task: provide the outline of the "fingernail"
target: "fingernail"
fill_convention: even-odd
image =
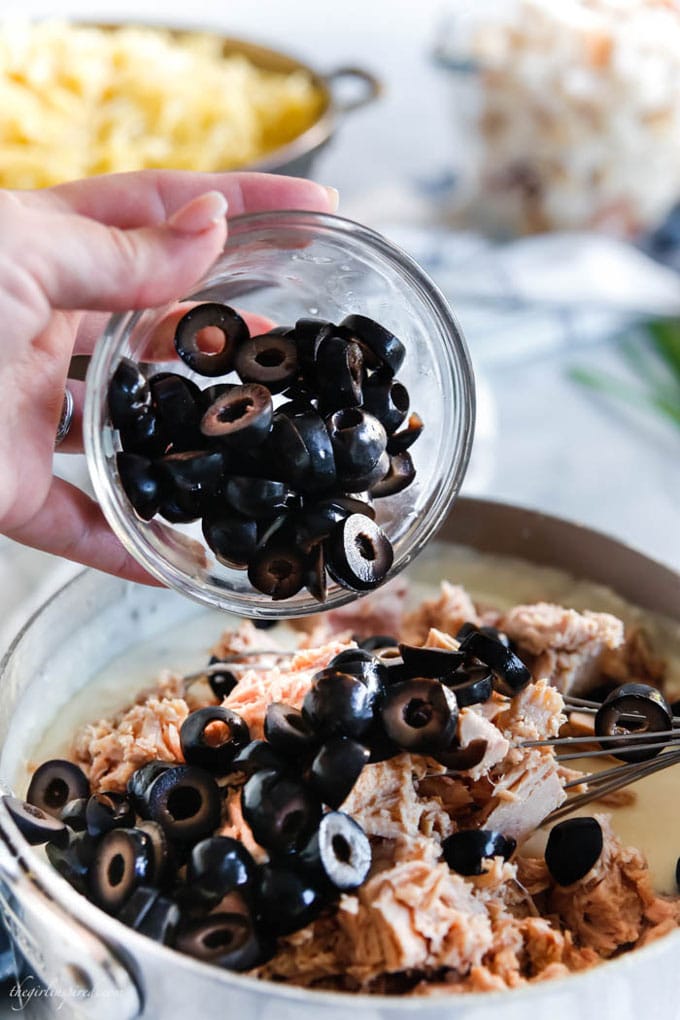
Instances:
[[[340,197],[337,189],[329,186],[324,186],[325,190],[327,193],[329,201],[329,210],[332,214],[337,211],[339,204]]]
[[[192,234],[199,234],[209,229],[225,218],[228,206],[226,198],[219,191],[209,191],[195,198],[168,217],[167,223],[172,229],[181,233]]]

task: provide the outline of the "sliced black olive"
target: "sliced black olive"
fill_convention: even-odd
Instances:
[[[338,484],[342,485],[349,493],[362,493],[367,491],[372,494],[375,486],[383,480],[389,472],[390,466],[390,458],[387,453],[383,453],[370,470],[363,474],[351,474],[338,472]]]
[[[135,888],[118,913],[116,918],[128,927],[135,928],[142,921],[160,894],[159,890],[147,885],[140,885]]]
[[[182,925],[176,939],[175,948],[180,951],[210,964],[238,972],[247,971],[271,958],[276,947],[270,937],[258,932],[251,916],[240,913],[220,912]]]
[[[198,401],[198,405],[201,419],[208,409],[222,397],[235,388],[239,384],[231,383],[217,383],[206,387],[200,391],[200,397]],[[199,432],[200,430],[200,419],[199,421]]]
[[[418,678],[397,683],[389,688],[384,697],[381,711],[383,725],[389,738],[402,747],[412,752],[431,753],[449,747],[455,735],[458,715],[458,708],[455,696],[436,679]]]
[[[304,582],[305,586],[312,596],[319,602],[323,604],[325,602],[327,594],[327,583],[325,561],[325,554],[323,546],[320,543],[309,555],[307,559]]]
[[[141,413],[150,407],[151,399],[151,393],[146,379],[135,362],[127,358],[122,358],[112,376],[108,388],[108,408],[113,428],[120,429],[139,417]]]
[[[390,435],[387,442],[387,452],[392,456],[406,452],[420,436],[424,428],[424,423],[420,416],[413,412],[409,417],[406,427],[403,429]]]
[[[389,456],[389,467],[387,473],[377,482],[370,487],[370,494],[372,498],[382,498],[393,495],[406,489],[415,479],[416,471],[409,453],[403,452]]]
[[[299,372],[297,345],[293,337],[272,332],[253,337],[242,344],[236,353],[234,364],[234,368],[244,383],[259,383],[265,385],[272,394],[281,392],[294,382]]]
[[[323,493],[333,488],[336,482],[336,467],[331,440],[323,420],[314,410],[290,417],[280,412],[277,416],[278,424],[272,435],[272,447],[295,488],[307,493]],[[287,418],[287,425],[283,420]]]
[[[285,756],[294,756],[303,755],[318,746],[318,737],[308,721],[299,710],[281,702],[272,702],[266,708],[264,724],[264,733],[267,740],[276,751]]]
[[[174,451],[191,449],[190,444],[197,444],[200,437],[199,422],[203,412],[201,391],[193,381],[180,375],[172,373],[159,373],[149,379],[153,407],[163,430],[172,444]]]
[[[392,565],[394,555],[391,543],[378,524],[362,514],[352,514],[336,525],[327,543],[327,568],[330,574],[337,583],[350,590],[363,591],[374,588],[384,581]]]
[[[351,738],[335,737],[326,742],[319,750],[309,769],[308,780],[311,786],[323,803],[334,809],[339,808],[353,788],[364,766],[368,762],[370,755],[369,749]]]
[[[516,840],[493,830],[470,829],[456,832],[445,839],[442,843],[442,850],[445,861],[451,869],[463,875],[481,875],[487,870],[484,866],[485,860],[499,855],[508,861],[516,847]]]
[[[256,518],[271,517],[280,511],[286,510],[292,493],[286,483],[269,479],[234,476],[227,481],[224,491],[227,501],[236,512],[248,517]]]
[[[509,649],[510,647],[510,640],[506,634],[495,627],[485,625],[478,628],[479,632],[499,642]]]
[[[118,915],[118,919],[142,934],[162,944],[172,944],[181,920],[181,913],[179,905],[170,898],[160,895],[158,891],[145,886],[139,886],[133,893]],[[141,906],[141,896],[137,903],[137,909],[128,909],[132,898],[143,892],[147,892],[147,898],[145,906]],[[127,921],[126,917],[137,914],[133,921]]]
[[[464,636],[460,642],[461,651],[478,659],[492,670],[494,677],[494,687],[503,695],[512,697],[529,684],[532,678],[530,671],[513,651],[498,640],[476,629]]]
[[[235,569],[246,569],[257,547],[257,525],[256,520],[226,509],[220,512],[210,512],[203,517],[202,530],[205,540],[219,562],[228,567]]]
[[[242,790],[242,805],[243,817],[250,827],[256,841],[272,853],[292,853],[301,850],[317,827],[321,816],[321,805],[316,795],[299,781],[271,770],[263,770],[255,773],[248,779]]]
[[[169,454],[156,461],[155,467],[159,477],[165,480],[165,491],[180,500],[188,500],[187,505],[196,505],[200,510],[211,496],[215,494],[222,484],[224,476],[224,465],[222,454],[215,450],[193,450]]]
[[[278,621],[271,619],[263,619],[255,618],[251,621],[256,630],[268,630],[273,628],[277,626]]]
[[[137,768],[130,776],[127,783],[127,793],[133,805],[138,812],[142,814],[142,807],[146,802],[146,793],[152,782],[163,772],[173,767],[173,763],[153,758]]]
[[[236,353],[239,346],[249,338],[249,333],[246,323],[236,311],[228,306],[216,303],[204,303],[193,308],[183,316],[177,324],[174,341],[176,351],[187,366],[193,371],[204,376],[218,376],[225,375],[232,370]],[[201,331],[208,328],[217,328],[223,335],[224,341],[222,349],[215,353],[204,352],[200,348],[198,338]]]
[[[151,519],[158,511],[161,498],[161,490],[154,464],[149,458],[133,453],[120,452],[115,455],[118,473],[123,489],[133,508],[140,518],[147,521]]]
[[[597,862],[603,850],[603,835],[600,823],[593,817],[576,817],[561,822],[552,828],[549,835],[545,853],[546,864],[553,879],[561,886],[567,886],[584,878]]]
[[[248,576],[253,587],[276,600],[286,599],[296,594],[305,583],[306,571],[306,557],[298,550],[281,546],[274,540],[258,549],[251,561],[248,570]]]
[[[263,927],[275,937],[289,934],[304,927],[317,917],[325,905],[325,897],[306,875],[281,865],[265,864],[261,871],[257,903]]]
[[[315,366],[320,409],[326,414],[342,408],[358,406],[363,402],[362,386],[364,375],[364,360],[362,350],[359,344],[350,342],[336,335],[332,334],[322,339],[317,349],[316,362]]]
[[[275,468],[277,477],[292,484],[296,484],[307,478],[311,471],[311,456],[305,441],[299,431],[294,417],[279,409],[273,416],[270,435],[267,442]],[[314,414],[313,408],[309,413]]]
[[[365,383],[363,391],[363,407],[378,419],[383,425],[388,434],[395,432],[404,421],[408,413],[410,401],[408,392],[405,386],[385,371],[377,371]]]
[[[107,833],[98,841],[89,870],[88,883],[91,897],[98,906],[110,913],[116,913],[136,887],[147,882],[151,868],[151,857],[148,837],[142,831],[132,828],[116,828]]]
[[[69,841],[69,831],[63,821],[51,814],[32,804],[11,796],[4,796],[2,800],[17,827],[29,844],[36,845],[50,842],[61,848],[65,848]]]
[[[303,510],[297,513],[291,521],[292,529],[292,538],[299,547],[307,554],[329,537],[335,525],[349,515],[348,511],[329,501],[322,502],[307,502]]]
[[[409,677],[419,676],[429,678],[445,679],[446,675],[459,667],[465,659],[464,653],[458,651],[434,647],[415,646],[402,643],[398,644],[403,662]]]
[[[231,671],[227,667],[226,663],[224,670],[217,672],[210,672],[208,675],[208,681],[213,693],[217,698],[222,699],[228,696],[238,684],[238,677]],[[210,657],[209,666],[216,665],[223,661],[214,655]]]
[[[174,524],[190,523],[200,518],[202,510],[201,500],[190,494],[176,492],[171,495],[165,495],[161,501],[158,512],[168,522]]]
[[[76,832],[82,832],[86,830],[86,809],[89,798],[82,797],[67,802],[62,809],[59,816],[60,820],[66,824],[71,829]]]
[[[465,771],[475,767],[483,760],[488,748],[488,742],[483,739],[475,739],[463,748],[458,746],[455,740],[449,748],[434,753],[432,757],[448,769],[454,771]]]
[[[299,860],[310,872],[324,883],[342,891],[350,891],[362,885],[369,873],[372,859],[370,843],[362,827],[348,815],[337,811],[325,813],[318,830],[299,856]]]
[[[176,875],[178,865],[177,856],[163,829],[158,823],[148,819],[142,819],[136,827],[149,838],[149,843],[151,864],[149,876],[150,881],[157,887],[168,887],[172,882]]]
[[[637,762],[649,759],[660,753],[672,738],[653,738],[654,733],[672,730],[672,713],[667,701],[658,689],[642,683],[627,683],[618,687],[609,694],[595,716],[595,733],[601,737],[619,736],[623,737],[628,734],[650,734],[649,741],[640,739],[631,741],[626,747],[625,741],[605,741],[600,745],[615,757],[628,762]],[[647,750],[637,750],[636,745],[649,743],[657,745]]]
[[[311,385],[316,386],[316,360],[318,349],[322,341],[335,330],[333,323],[316,318],[302,318],[297,320],[292,333],[297,347],[300,366],[304,380]]]
[[[239,752],[232,764],[232,769],[251,775],[258,771],[267,770],[282,773],[286,770],[287,764],[284,758],[274,750],[271,744],[264,740],[256,740],[251,742]]]
[[[317,733],[322,737],[341,736],[360,738],[372,725],[376,693],[357,677],[330,668],[326,668],[316,673],[312,679],[312,684],[303,701],[302,713]]]
[[[326,423],[333,449],[338,474],[355,476],[365,474],[372,470],[386,448],[387,436],[383,425],[373,416],[360,408],[348,407],[337,411],[327,418]]]
[[[407,676],[407,672],[402,659],[397,648],[382,648],[375,653],[385,671],[384,678],[385,676],[384,687],[391,687],[412,677]]]
[[[194,846],[187,864],[187,882],[195,896],[208,906],[215,906],[226,895],[235,890],[242,891],[248,889],[253,885],[257,871],[257,867],[250,853],[242,843],[230,837],[214,836],[201,841]]]
[[[90,835],[96,838],[115,828],[128,828],[135,825],[135,812],[131,802],[124,794],[114,791],[100,791],[89,798],[86,809],[86,827]]]
[[[398,372],[402,365],[405,357],[405,347],[397,337],[379,323],[363,315],[352,314],[345,317],[340,325],[359,341],[363,347],[368,349],[378,360],[387,369],[394,375]]]
[[[86,832],[74,832],[69,835],[68,843],[65,847],[52,843],[47,843],[45,849],[48,859],[57,872],[71,885],[81,893],[87,893],[89,868],[93,858],[96,845],[96,841]]]
[[[269,433],[273,416],[273,408],[272,399],[268,389],[260,384],[246,384],[234,387],[217,399],[205,412],[200,424],[201,433],[208,439],[230,447],[237,445],[254,446],[263,442]]]
[[[359,642],[359,647],[367,651],[372,652],[385,648],[398,648],[399,643],[397,638],[391,635],[372,635]]]
[[[363,513],[364,516],[375,520],[375,508],[369,499],[361,499],[357,496],[349,496],[347,493],[342,496],[335,496],[331,497],[330,502],[335,506],[344,511],[344,516],[349,517],[351,513]]]
[[[133,453],[153,459],[163,455],[169,446],[169,440],[154,411],[150,408],[146,408],[135,418],[125,424],[120,430],[120,438],[123,451],[127,453]]]
[[[374,654],[362,648],[349,648],[339,653],[330,660],[326,669],[334,670],[356,677],[368,688],[374,709],[384,692],[387,681],[387,673],[386,668]]]
[[[488,666],[480,665],[469,665],[460,667],[449,674],[441,678],[441,682],[455,693],[460,708],[475,704],[485,703],[491,696],[493,688],[493,675]]]
[[[401,747],[388,737],[382,725],[380,719],[376,719],[371,727],[362,738],[362,742],[368,747],[370,753],[369,760],[369,764],[372,764],[392,759],[403,752]]]
[[[249,726],[236,712],[221,706],[206,706],[189,713],[180,728],[180,741],[184,758],[188,764],[198,766],[216,775],[225,775],[231,771],[233,759],[250,741]]]
[[[169,839],[183,843],[195,841],[212,833],[220,822],[221,808],[220,790],[212,776],[206,770],[188,764],[170,768],[160,773],[147,789],[140,805],[142,815],[159,823]]]
[[[470,621],[466,621],[460,627],[455,636],[458,641],[461,642],[466,638],[479,630],[478,626]]]
[[[80,767],[69,761],[60,759],[52,759],[40,765],[33,774],[26,796],[27,802],[58,819],[62,809],[67,802],[82,797],[89,797],[90,793],[89,781]]]

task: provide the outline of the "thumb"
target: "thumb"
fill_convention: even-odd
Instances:
[[[40,231],[31,231],[30,257],[27,267],[53,308],[119,311],[157,305],[180,297],[209,267],[221,251],[225,241],[227,202],[220,192],[210,191],[193,199],[158,226],[127,230],[106,226],[86,217],[63,214],[50,215],[48,222],[42,217]]]

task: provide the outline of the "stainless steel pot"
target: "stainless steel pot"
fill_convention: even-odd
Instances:
[[[428,999],[352,996],[308,991],[260,982],[213,968],[176,953],[130,931],[77,894],[20,835],[0,800],[0,907],[16,943],[27,960],[32,976],[25,988],[42,979],[46,990],[31,1002],[31,1016],[96,1017],[100,1020],[140,1017],[184,1020],[199,1015],[207,1020],[228,1015],[247,1020],[345,1020],[349,1010],[359,1020],[402,1020],[417,1013],[418,1020],[522,1020],[532,1011],[555,1020],[623,1020],[641,1015],[676,1016],[680,992],[680,970],[673,963],[680,949],[680,931],[589,972],[511,992]],[[24,769],[26,752],[33,746],[46,720],[58,720],[61,708],[110,661],[135,646],[205,616],[206,611],[168,591],[144,588],[85,571],[48,601],[20,633],[0,664],[0,786],[11,787]],[[680,575],[607,537],[549,516],[486,501],[460,499],[439,538],[495,554],[518,556],[532,562],[564,569],[579,577],[607,585],[640,607],[680,620]]]

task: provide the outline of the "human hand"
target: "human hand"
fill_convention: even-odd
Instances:
[[[151,582],[151,578],[127,553],[110,530],[97,503],[76,487],[52,474],[55,436],[63,405],[68,368],[73,354],[89,354],[110,312],[160,305],[178,298],[210,267],[225,243],[228,215],[262,210],[291,208],[333,212],[337,203],[336,193],[312,182],[278,176],[249,173],[204,174],[170,171],[148,171],[89,179],[39,191],[0,191],[0,309],[2,358],[0,376],[0,533],[22,543],[125,578]],[[82,452],[82,420],[83,384],[68,380],[75,404],[73,424],[59,452]]]

